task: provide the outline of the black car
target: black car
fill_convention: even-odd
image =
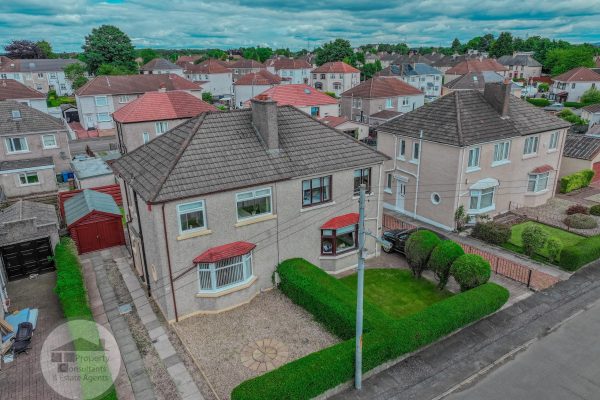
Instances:
[[[382,239],[392,243],[392,247],[389,249],[382,248],[384,252],[389,253],[396,252],[405,255],[405,245],[406,241],[411,234],[419,230],[426,230],[428,229],[418,227],[420,228],[404,229],[396,229],[387,231],[383,233]],[[432,231],[439,237],[443,240],[447,239],[446,237],[436,232]]]

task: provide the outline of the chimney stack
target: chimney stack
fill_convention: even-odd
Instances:
[[[503,118],[508,117],[509,111],[509,105],[511,93],[511,84],[509,80],[505,80],[504,82],[488,83],[485,84],[484,91],[483,95],[485,99]]]
[[[277,102],[273,100],[269,99],[267,95],[259,95],[252,99],[251,98],[252,118],[252,122],[263,140],[269,152],[276,153],[279,151],[278,123],[277,118]]]
[[[159,86],[158,92],[164,92],[162,93],[166,92],[166,86],[165,84],[161,82]]]

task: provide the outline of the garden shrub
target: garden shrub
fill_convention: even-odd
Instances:
[[[460,245],[450,240],[444,240],[433,249],[428,262],[428,268],[433,271],[439,282],[438,287],[441,291],[446,286],[449,277],[451,265],[457,258],[464,254],[464,251]]]
[[[600,205],[595,205],[591,207],[590,207],[589,211],[591,215],[598,216],[600,216]]]
[[[576,205],[572,205],[567,208],[566,213],[567,215],[580,214],[589,214],[590,210],[586,206],[579,204],[574,204]]]
[[[521,234],[521,237],[523,245],[523,249],[526,255],[530,257],[534,254],[540,249],[544,247],[545,244],[548,237],[548,233],[541,227],[537,225],[530,225],[525,228]]]
[[[577,102],[564,102],[564,106],[566,107],[575,108],[580,108],[584,106],[585,106],[585,104]]]
[[[559,238],[551,237],[546,241],[546,246],[550,261],[554,262],[558,262],[563,247],[563,243],[562,242]]]
[[[491,268],[489,262],[484,259],[480,256],[476,254],[464,254],[456,259],[452,265],[449,273],[454,277],[463,292],[481,285],[487,282],[491,275]]]
[[[491,244],[497,245],[501,245],[507,242],[510,238],[511,234],[511,230],[509,226],[504,224],[499,223],[492,221],[486,222],[479,222],[474,225],[471,235],[472,236],[479,239]]]
[[[560,193],[568,193],[574,190],[589,186],[594,176],[594,171],[590,169],[584,169],[573,174],[562,177],[560,181]]]
[[[593,236],[585,239],[572,246],[563,247],[560,257],[559,265],[565,269],[570,271],[574,271],[587,264],[600,258],[600,236]]]
[[[426,268],[429,257],[434,248],[441,242],[440,238],[433,232],[426,230],[418,230],[410,235],[405,246],[406,259],[415,277],[421,277],[422,273]]]
[[[544,107],[550,105],[551,103],[548,99],[540,98],[529,98],[525,99],[531,104],[538,107]]]
[[[592,229],[598,227],[597,221],[591,216],[583,214],[574,214],[566,217],[563,221],[568,227],[578,229]]]

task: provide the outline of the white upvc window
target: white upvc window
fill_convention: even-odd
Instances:
[[[551,133],[549,142],[548,149],[549,151],[556,150],[558,146],[559,132],[557,131]]]
[[[470,211],[481,212],[490,211],[494,209],[495,207],[494,201],[495,187],[490,187],[483,189],[470,191],[470,198],[469,209]]]
[[[143,140],[143,144],[147,144],[150,140],[150,136],[148,132],[143,132],[142,137]]]
[[[393,108],[393,98],[387,98],[386,100],[385,107],[386,109],[390,109]]]
[[[29,152],[27,140],[25,137],[10,137],[5,139],[6,148],[8,154],[22,153]]]
[[[39,185],[40,183],[39,177],[37,173],[38,172],[28,172],[24,173],[20,173],[19,176],[19,181],[21,186]]]
[[[508,162],[510,153],[510,141],[505,141],[503,142],[499,142],[494,145],[494,156],[492,165],[496,165]]]
[[[405,106],[409,104],[409,100],[408,97],[402,97],[401,99],[401,103],[404,107]]]
[[[238,193],[236,195],[237,221],[239,221],[272,214],[272,192],[271,188],[264,188],[255,190]]]
[[[397,158],[401,160],[405,160],[406,146],[406,140],[402,139],[400,139],[398,145],[398,153]]]
[[[13,120],[18,120],[22,118],[22,116],[20,110],[11,110],[11,115]]]
[[[535,135],[537,136],[530,136],[525,139],[524,146],[524,152],[523,150],[524,155],[532,155],[537,153],[539,140],[539,136]]]
[[[119,103],[121,103],[121,104],[129,102],[129,97],[126,95],[123,95],[119,96]]]
[[[113,120],[108,112],[103,112],[101,113],[97,113],[97,121],[100,122],[110,122]]]
[[[477,147],[469,149],[467,171],[478,170],[480,165],[480,153],[481,149],[480,147]]]
[[[197,263],[198,273],[199,292],[213,292],[228,289],[236,286],[245,284],[253,277],[252,252],[243,255],[230,258],[212,263]]]
[[[527,192],[538,192],[546,190],[548,185],[549,171],[544,173],[536,174],[528,174],[528,185]]]
[[[352,107],[355,108],[362,108],[362,98],[353,98],[352,101]]]
[[[413,145],[412,157],[412,161],[417,162],[419,161],[420,157],[420,143],[418,142],[414,142]]]
[[[179,226],[179,233],[188,233],[202,230],[206,228],[206,224],[205,205],[203,200],[181,204],[177,205],[177,210]]]
[[[155,130],[157,135],[159,135],[165,133],[168,129],[168,122],[166,121],[155,122]]]
[[[99,107],[108,105],[108,100],[107,96],[95,96],[95,105]]]
[[[44,149],[53,149],[58,147],[56,136],[53,134],[45,134],[47,135],[42,135],[42,144]]]
[[[386,182],[384,191],[391,194],[392,192],[392,187],[393,177],[391,173],[387,173],[386,176]]]

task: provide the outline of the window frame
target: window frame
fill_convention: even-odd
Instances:
[[[398,152],[397,159],[405,161],[406,151],[406,140],[404,139],[400,139],[398,144],[398,148],[397,150]]]
[[[235,257],[231,257],[217,262],[209,263],[196,263],[197,278],[198,286],[198,293],[215,293],[231,289],[236,287],[245,285],[252,280],[254,276],[253,255],[252,249],[250,252]],[[238,265],[241,265],[243,278],[238,281],[220,286],[216,286],[218,281],[217,276],[218,271],[224,269],[231,268]],[[203,288],[202,285],[201,273],[207,271],[210,283],[210,289]],[[234,261],[224,265],[217,266],[217,264],[232,260]],[[239,257],[239,262],[235,259]]]
[[[532,174],[528,174],[528,179],[527,192],[532,193],[537,193],[544,192],[548,190],[549,172],[543,172],[545,173]],[[540,188],[540,182],[545,180],[545,186],[542,188]],[[533,188],[530,187],[533,182]]]
[[[558,145],[560,134],[558,131],[555,131],[551,133],[548,145],[548,151],[551,152],[555,151],[558,149]]]
[[[392,192],[393,177],[392,173],[387,173],[386,176],[386,182],[384,190],[384,192],[391,194]]]
[[[94,96],[94,100],[96,108],[97,107],[103,107],[108,106],[108,96]],[[99,99],[104,99],[106,103],[104,104],[99,104]]]
[[[178,231],[180,235],[192,233],[207,230],[206,207],[204,200],[197,200],[195,201],[177,204],[176,208],[178,227]],[[200,227],[183,230],[181,224],[181,217],[182,213],[180,209],[185,206],[193,205],[194,204],[202,204],[194,208],[185,212],[185,214],[193,212],[202,211],[203,225]]]
[[[492,186],[487,188],[481,189],[470,190],[469,197],[469,205],[468,209],[469,213],[482,213],[490,211],[495,210],[495,204],[496,186]],[[483,208],[481,208],[481,201],[485,191],[489,191],[491,189],[492,196],[491,205]],[[471,208],[472,200],[476,195],[477,199],[477,208]],[[484,194],[490,194],[488,192]]]
[[[345,254],[354,251],[358,248],[358,224],[352,224],[347,226],[336,229],[321,229],[320,252],[321,256],[337,256]],[[355,228],[348,232],[344,232],[338,235],[344,235],[348,233],[352,232],[354,236],[354,246],[350,248],[345,249],[339,253],[337,250],[337,243],[338,231],[350,228],[351,227]],[[325,252],[323,246],[324,240],[331,241],[332,249],[331,247],[331,252]],[[332,232],[329,234],[325,233],[327,232]]]
[[[129,96],[127,95],[120,95],[118,100],[119,104],[129,103]]]
[[[510,162],[510,158],[511,142],[509,139],[504,141],[498,142],[494,144],[494,149],[492,165],[493,166],[505,164]],[[497,154],[501,154],[502,158],[497,159]],[[502,150],[501,148],[499,152],[499,146],[502,146]]]
[[[361,168],[353,170],[353,174],[354,196],[359,195],[360,191],[360,184],[364,183],[366,177],[366,192],[367,194],[371,193],[372,175],[372,167],[366,167],[365,168]],[[360,174],[359,178],[360,182],[358,188],[356,185],[356,181],[357,177],[356,174],[358,170]]]
[[[245,221],[263,217],[273,215],[273,202],[272,195],[273,197],[273,192],[271,187],[264,187],[260,188],[242,192],[235,193],[236,216],[237,222]],[[239,207],[238,205],[240,201],[252,200],[266,198],[267,196],[269,199],[269,212],[247,216],[245,217],[240,217],[239,212]],[[239,197],[245,194],[252,194],[252,198],[240,199]],[[268,195],[257,195],[257,193],[262,191],[268,191]]]
[[[169,126],[168,121],[159,121],[155,122],[155,132],[157,136],[163,134],[169,130]],[[163,129],[164,126],[164,131]],[[160,126],[160,130],[159,128]]]
[[[9,137],[5,138],[5,147],[8,155],[9,154],[17,154],[28,153],[30,152],[28,144],[27,137],[25,136],[12,136],[14,137]],[[14,141],[16,139],[21,140],[25,143],[24,149],[20,150],[11,150],[11,145],[14,149],[13,139]]]
[[[58,144],[58,142],[55,134],[43,134],[45,135],[41,135],[41,140],[43,149],[55,149],[59,147]],[[45,138],[48,137],[52,137],[54,144],[50,146],[47,146],[45,142]]]
[[[150,136],[149,132],[144,131],[143,133],[142,131],[142,140],[143,144],[147,144],[150,140]]]
[[[31,171],[27,172],[22,172],[18,174],[19,176],[19,183],[21,187],[30,186],[40,185],[41,181],[37,171]],[[37,180],[36,182],[30,183],[28,181],[28,177],[31,176],[35,176]],[[26,183],[23,183],[22,179],[24,176]]]
[[[107,122],[112,122],[112,119],[109,112],[101,112],[96,114],[96,118],[98,123]],[[102,118],[101,119],[101,115],[106,115],[106,119]]]
[[[416,141],[414,143],[413,141],[412,152],[412,157],[411,162],[416,163],[420,162],[421,150],[420,146],[420,142]],[[415,148],[419,149],[415,151]],[[415,152],[417,156],[416,158],[415,156]]]
[[[332,190],[333,186],[332,182],[334,177],[331,174],[322,176],[306,179],[301,180],[301,200],[302,208],[308,208],[332,202],[333,196]],[[312,192],[317,188],[312,186],[313,180],[320,179],[320,188],[328,187],[329,197],[328,199],[324,199],[324,195],[325,191],[321,190],[320,201],[316,202],[313,202],[313,196]],[[310,203],[305,205],[304,196],[304,190],[311,190]],[[326,187],[323,183],[326,177],[330,181]],[[309,189],[304,189],[304,182],[309,182]]]
[[[523,156],[536,156],[539,149],[539,135],[531,135],[533,136],[528,136],[525,138],[523,152]],[[530,143],[532,143],[535,145],[530,145]],[[530,150],[532,151],[527,151]]]
[[[473,171],[477,171],[481,169],[480,164],[481,166],[481,146],[475,146],[477,147],[472,147],[468,149],[467,166],[466,171],[469,172]],[[471,155],[473,154],[477,155],[475,156],[477,157],[473,157],[474,164],[472,166],[472,159]]]
[[[385,107],[387,109],[393,109],[393,98],[386,98]]]

